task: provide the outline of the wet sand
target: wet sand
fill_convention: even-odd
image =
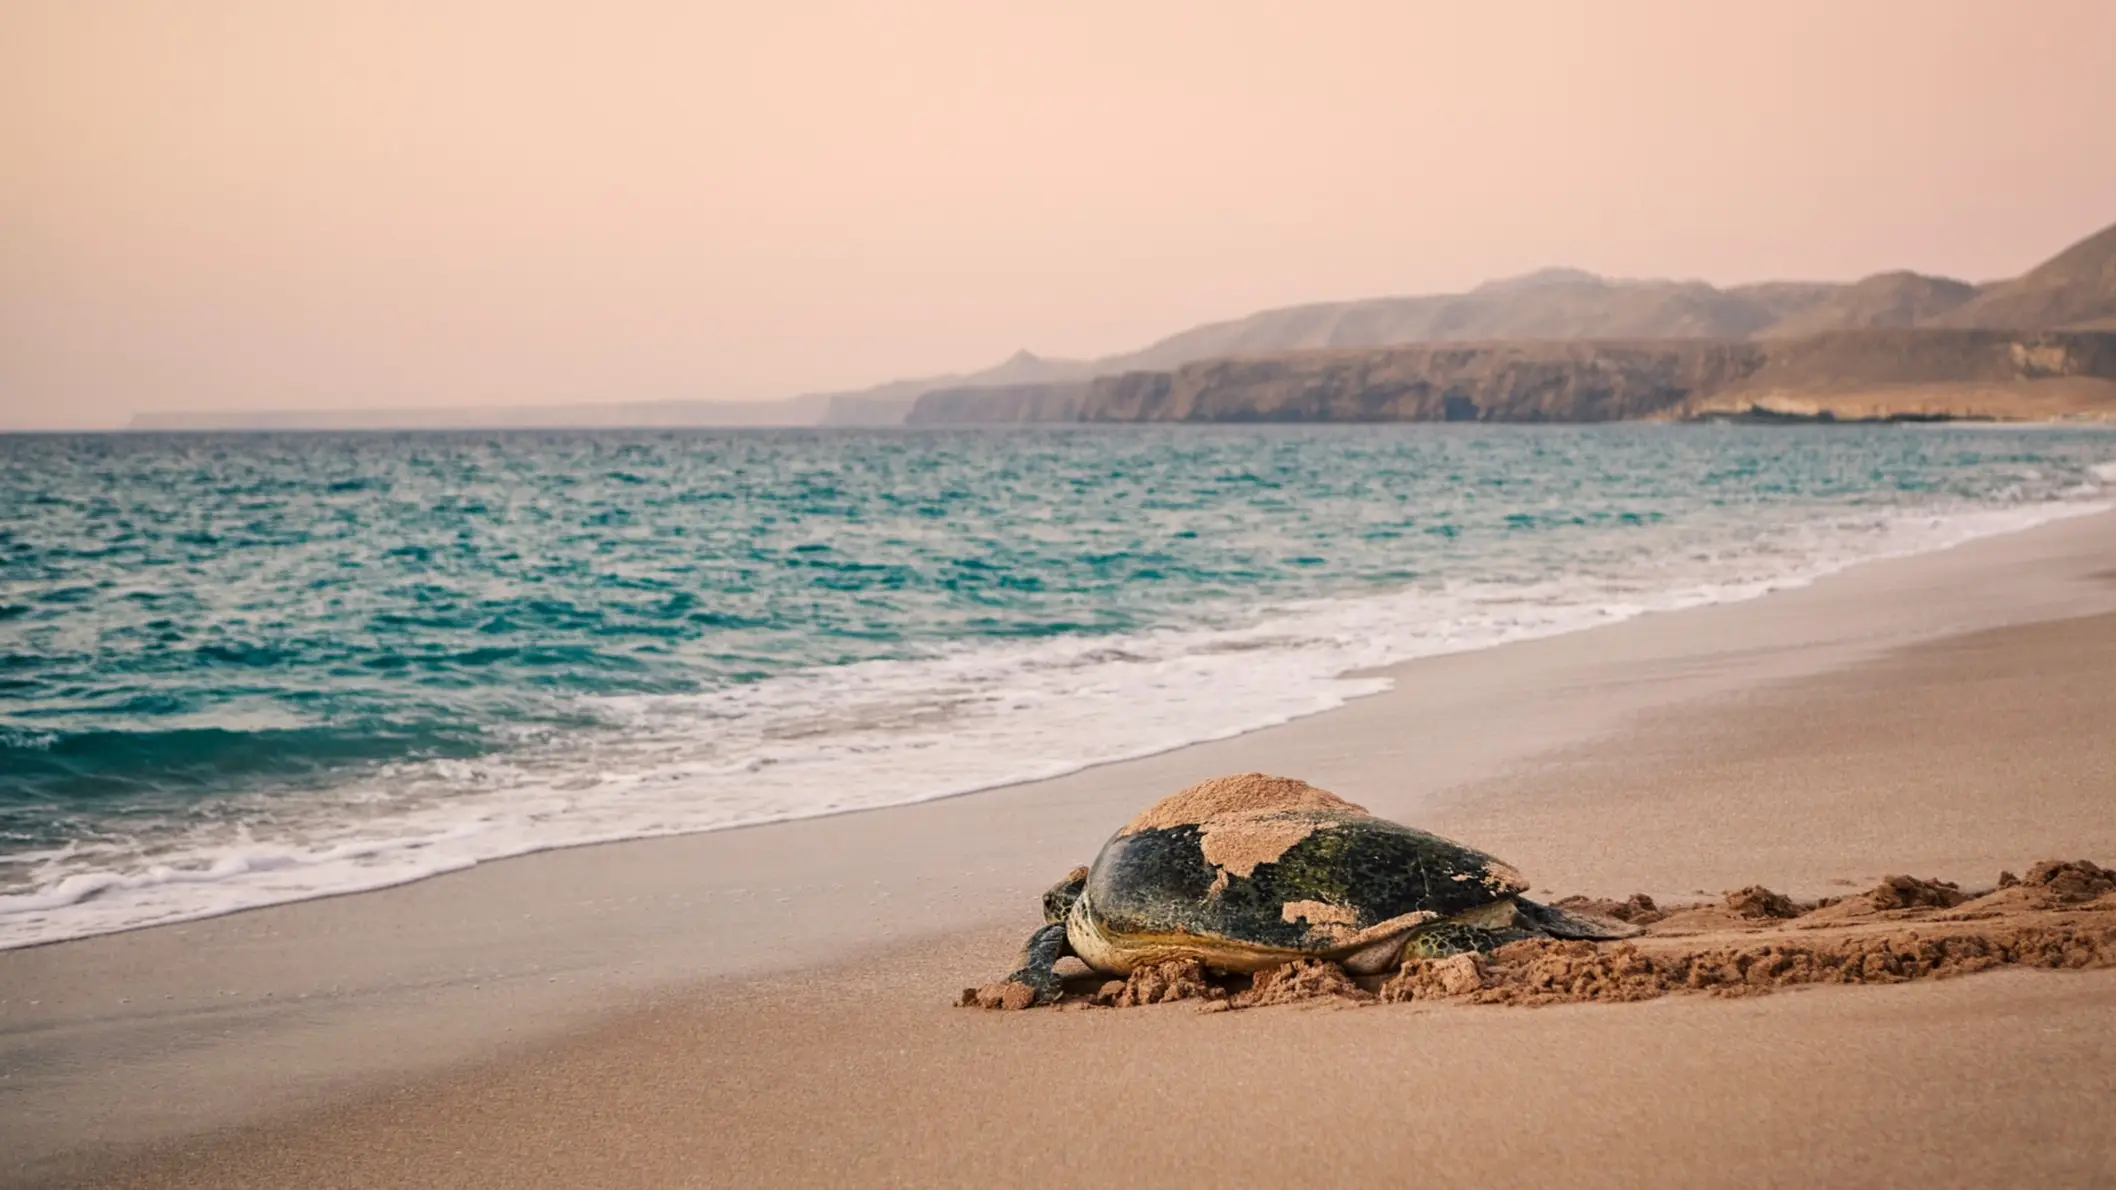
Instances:
[[[1759,882],[1807,898],[1857,891],[1896,871],[1983,887],[2044,857],[2116,861],[2116,518],[2098,517],[1848,573],[1802,591],[1399,668],[1397,691],[1282,728],[1013,790],[840,819],[528,857],[401,889],[0,955],[0,1134],[17,1178],[54,1184],[166,1186],[915,1184],[1283,1181],[1317,1185],[1358,1177],[1607,1185],[2097,1184],[2116,1173],[2116,972],[1996,971],[1937,981],[1530,1008],[1440,1002],[1202,1014],[1183,1002],[1140,1009],[986,1013],[951,1006],[958,989],[1002,974],[1035,919],[1034,895],[1149,800],[1207,774],[1254,769],[1285,771],[1505,856],[1549,892],[1679,901]]]

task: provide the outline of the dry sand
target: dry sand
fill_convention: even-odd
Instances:
[[[1820,923],[1823,933],[2000,928],[1903,886],[1887,908],[1867,893],[1895,873],[1977,888],[2050,856],[2116,863],[2116,522],[2104,517],[1855,572],[1806,591],[1399,669],[1400,690],[1300,724],[1036,786],[826,822],[531,857],[404,889],[0,956],[0,1135],[23,1180],[99,1186],[1072,1185],[1338,1184],[1357,1179],[1591,1186],[2108,1184],[2116,1181],[2116,971],[1993,970],[1950,979],[1535,1007],[1464,1003],[1512,978],[1513,954],[1445,997],[1342,1009],[1300,1004],[1202,1015],[1194,1004],[999,1013],[954,1008],[956,990],[1001,975],[1038,919],[1035,894],[1152,799],[1214,772],[1284,771],[1513,860],[1549,895],[1644,896],[1659,908],[1764,885],[1797,900],[1865,897],[1865,908],[1778,919],[1760,892],[1709,915],[1659,920],[1636,954],[1740,949]],[[777,866],[786,899],[753,906],[723,890]],[[239,982],[282,998],[215,1007],[200,989]],[[1987,904],[2006,913],[2100,914],[2091,898],[2056,909]],[[113,1002],[159,996],[180,1007],[122,1012]],[[291,1004],[323,980],[344,990]]]

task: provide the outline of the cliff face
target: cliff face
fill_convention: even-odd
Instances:
[[[1429,346],[1203,361],[1162,373],[1135,373],[1095,380],[1078,416],[1085,421],[1327,422],[1418,421],[1602,421],[1643,417],[1673,406],[1698,390],[1721,387],[1761,365],[1756,348],[1745,344],[1681,342],[1658,344],[1545,343]]]
[[[2049,416],[2116,408],[2116,334],[1879,330],[1766,341],[1557,342],[1424,345],[1360,351],[1324,351],[1206,360],[1165,371],[1136,371],[1079,384],[962,389],[926,394],[910,418],[921,423],[1107,422],[1352,422],[1433,421],[1577,422],[1735,415],[1886,417],[1895,415],[1976,417]],[[2067,380],[2062,401],[2054,388],[2037,384]],[[1838,415],[1829,401],[1849,401]]]
[[[1770,344],[1763,365],[1738,383],[1694,395],[1665,415],[1676,418],[1728,416],[1768,419],[1859,420],[2038,420],[2064,418],[2116,419],[2116,334],[2102,333],[1909,330],[1835,333]]]

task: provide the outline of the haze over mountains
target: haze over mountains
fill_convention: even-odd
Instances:
[[[552,408],[141,415],[133,428],[356,428],[472,426],[887,425],[903,423],[923,396],[936,394],[916,421],[1070,420],[1079,396],[1097,378],[1172,371],[1204,360],[1443,343],[1630,343],[1671,340],[1764,341],[1828,335],[1833,346],[1798,358],[1860,360],[1861,372],[1872,373],[1874,353],[1917,356],[1920,340],[1895,338],[1865,347],[1834,337],[1839,333],[1929,328],[1963,330],[2116,330],[2116,225],[2109,226],[2015,279],[1983,285],[1904,271],[1882,273],[1850,283],[1771,282],[1719,288],[1701,281],[1619,280],[1561,267],[1488,283],[1466,293],[1382,298],[1292,306],[1189,328],[1135,351],[1091,360],[1045,359],[1024,351],[991,368],[971,373],[894,381],[856,392],[806,395],[772,403],[661,402]],[[1932,358],[1967,358],[1976,351],[1960,340]],[[1906,365],[1924,383],[1936,383],[1928,361]],[[1003,403],[975,415],[986,396]],[[1987,371],[1960,381],[1997,382]]]

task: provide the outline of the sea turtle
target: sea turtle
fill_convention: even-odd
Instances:
[[[1356,974],[1383,974],[1410,957],[1440,957],[1536,936],[1605,940],[1635,935],[1636,927],[1542,905],[1521,896],[1528,886],[1515,870],[1495,858],[1446,839],[1370,815],[1363,808],[1298,780],[1252,773],[1211,779],[1165,798],[1141,813],[1106,842],[1091,867],[1077,868],[1042,898],[1046,925],[1029,938],[1021,965],[1000,988],[1007,1003],[1051,1003],[1063,993],[1053,965],[1070,953],[1099,973],[1117,976],[1168,960],[1193,959],[1220,972],[1256,972],[1302,958],[1331,959]]]

